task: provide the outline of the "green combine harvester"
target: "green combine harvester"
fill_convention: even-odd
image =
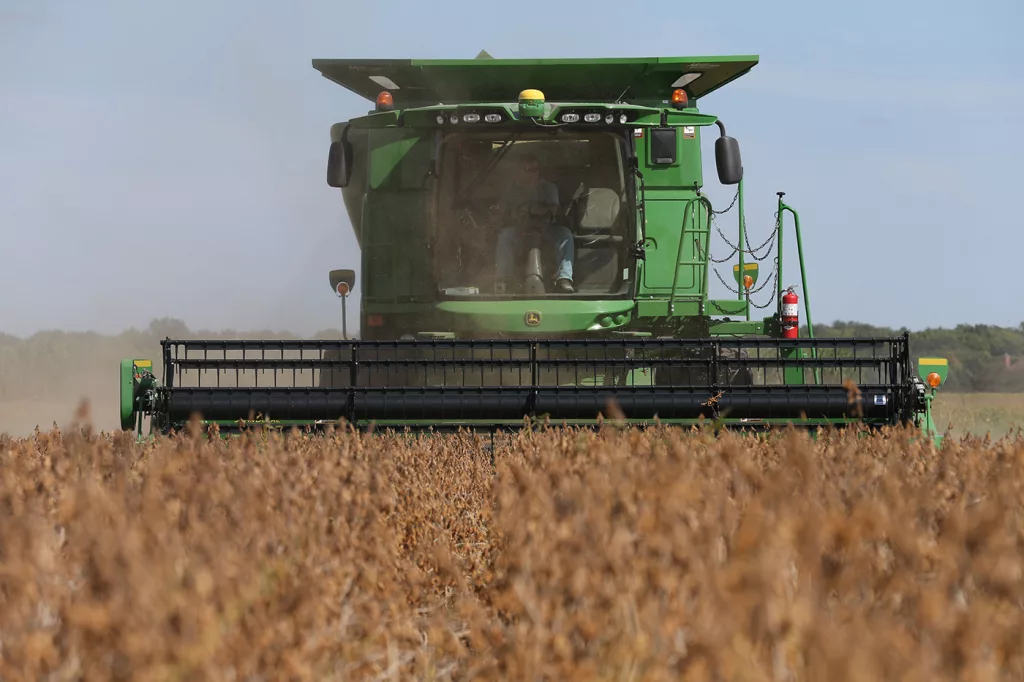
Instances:
[[[342,421],[361,427],[495,431],[539,423],[592,425],[609,416],[637,424],[713,424],[720,428],[760,430],[792,424],[800,426],[912,424],[939,442],[931,417],[931,401],[947,374],[945,358],[910,359],[908,334],[892,338],[813,338],[798,215],[779,192],[775,227],[764,243],[753,249],[745,229],[743,173],[739,147],[718,117],[698,111],[698,101],[753,69],[758,57],[498,60],[484,54],[473,60],[313,60],[323,76],[373,103],[371,112],[331,127],[326,183],[341,193],[362,256],[357,270],[332,270],[328,281],[343,303],[359,283],[361,302],[358,340],[348,340],[344,306],[342,340],[164,340],[160,369],[147,360],[124,360],[121,367],[122,428],[161,434],[180,428],[194,415],[224,431],[258,426],[317,427]],[[731,205],[718,211],[705,195],[701,138],[713,133],[718,182],[737,188]],[[799,263],[806,333],[801,333],[798,295],[783,276],[783,237],[788,213],[796,251],[784,263]],[[712,299],[709,288],[711,271],[733,293]],[[712,234],[717,232],[732,253],[711,254]],[[734,237],[727,237],[720,224],[736,208]]]

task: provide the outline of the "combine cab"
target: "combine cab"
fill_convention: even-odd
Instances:
[[[873,426],[912,423],[939,441],[930,417],[931,400],[947,374],[943,358],[910,362],[909,338],[814,339],[809,311],[798,215],[779,191],[776,227],[760,247],[751,248],[743,217],[743,171],[738,144],[718,117],[697,111],[698,100],[753,69],[756,56],[583,60],[314,60],[313,65],[327,78],[371,101],[373,111],[332,127],[326,183],[340,190],[362,256],[358,269],[331,271],[330,286],[343,299],[361,289],[360,340],[306,341],[164,340],[160,380],[147,360],[122,362],[122,428],[163,432],[179,428],[193,415],[226,429],[258,424],[314,426],[345,420],[356,425],[446,429],[522,428],[526,419],[592,425],[610,414],[634,423],[698,423],[756,429],[792,424],[810,427],[858,422]],[[705,194],[701,136],[715,133],[715,166],[718,182],[737,188],[732,205],[717,211]],[[783,235],[788,214],[798,261],[807,335],[800,334],[800,298],[783,275]],[[721,300],[708,295],[711,272],[734,293]],[[712,230],[722,235],[732,254],[710,253]],[[738,215],[732,239],[720,227],[733,207]]]

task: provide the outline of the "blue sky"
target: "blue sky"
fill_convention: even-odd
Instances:
[[[967,322],[1015,325],[1024,320],[1018,260],[1024,252],[1024,221],[1016,208],[1024,153],[1024,74],[1024,44],[1015,33],[1024,22],[1020,0],[992,0],[968,6],[950,2],[717,2],[698,9],[684,3],[632,10],[623,2],[493,4],[489,3],[203,2],[151,3],[0,0],[0,219],[6,256],[0,269],[0,331],[24,335],[43,329],[118,331],[163,316],[182,318],[192,328],[277,328],[305,334],[340,325],[340,306],[328,286],[327,270],[359,264],[340,196],[323,182],[329,126],[366,110],[368,104],[321,77],[309,64],[314,57],[470,57],[484,48],[497,57],[552,57],[759,54],[761,61],[752,73],[703,101],[702,110],[719,115],[741,144],[747,180],[747,220],[755,246],[768,236],[778,189],[801,211],[813,320],[853,319],[916,329]],[[709,195],[722,207],[732,192],[716,184],[710,136],[705,143]],[[798,284],[799,272],[790,269],[785,284]]]

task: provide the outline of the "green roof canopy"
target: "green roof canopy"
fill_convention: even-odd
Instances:
[[[325,77],[371,101],[383,90],[391,91],[397,108],[443,103],[450,104],[477,102],[515,102],[522,89],[541,89],[548,101],[626,102],[667,100],[674,88],[683,87],[691,99],[696,100],[745,74],[757,64],[758,56],[719,56],[715,57],[678,57],[579,59],[501,59],[485,58],[454,60],[316,59],[311,64]]]

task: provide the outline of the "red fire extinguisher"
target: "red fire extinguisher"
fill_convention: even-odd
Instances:
[[[798,305],[799,299],[791,286],[782,298],[781,322],[783,338],[798,338],[799,332]]]

